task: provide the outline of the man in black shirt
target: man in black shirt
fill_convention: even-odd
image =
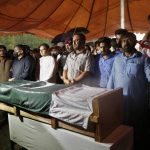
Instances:
[[[34,60],[31,55],[26,55],[26,48],[25,46],[20,44],[21,45],[16,45],[14,49],[14,54],[15,58],[13,62],[12,69],[12,78],[8,80],[10,81],[15,80],[29,80],[34,81],[35,79],[35,64]]]

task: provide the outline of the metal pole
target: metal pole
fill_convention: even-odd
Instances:
[[[125,12],[124,14],[125,10],[124,6],[125,4],[125,0],[120,0],[120,12],[121,16],[120,14],[121,19],[120,17],[121,24],[121,28],[124,29],[125,27]]]

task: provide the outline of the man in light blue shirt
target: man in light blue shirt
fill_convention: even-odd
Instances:
[[[123,53],[118,56],[115,58],[111,74],[108,82],[107,87],[113,89],[121,87],[123,88],[124,102],[124,123],[128,125],[130,125],[134,127],[135,139],[136,143],[138,138],[140,133],[143,132],[144,126],[146,123],[145,121],[148,114],[148,108],[147,87],[149,81],[150,83],[150,63],[148,59],[135,49],[136,40],[136,36],[132,33],[126,33],[128,34],[124,35],[121,41],[123,50]]]
[[[106,37],[103,37],[99,39],[99,47],[101,51],[101,54],[97,55],[96,58],[95,69],[96,67],[95,72],[96,75],[97,73],[97,77],[99,82],[99,86],[103,88],[106,88],[107,84],[108,81],[110,76],[114,60],[114,54],[112,54],[111,50],[110,52],[110,48],[111,44],[110,46],[111,41],[110,38]]]

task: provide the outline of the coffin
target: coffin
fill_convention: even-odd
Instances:
[[[46,86],[46,89],[42,88],[34,89],[33,91],[33,88],[40,86],[39,83],[23,81],[16,81],[18,82],[12,83],[8,82],[0,85],[0,110],[2,110],[10,113],[14,115],[19,117],[22,122],[24,119],[24,117],[39,121],[48,124],[50,124],[54,129],[61,128],[75,132],[92,137],[98,142],[102,142],[107,137],[116,129],[121,125],[123,118],[123,92],[121,88],[119,89],[111,90],[99,95],[95,96],[92,101],[93,113],[90,115],[89,120],[88,127],[89,128],[85,129],[79,126],[71,124],[58,118],[55,118],[51,116],[47,113],[50,106],[50,100],[52,93],[56,91],[67,87],[63,85],[56,85]],[[27,96],[28,94],[28,102],[26,101],[25,96]],[[34,99],[36,96],[36,98],[33,104],[32,97]],[[43,106],[42,105],[41,101],[44,101]],[[20,99],[22,95],[22,100],[18,99],[19,97]],[[23,89],[23,93],[19,94],[18,93],[22,92]],[[34,103],[35,103],[37,104],[35,106]],[[38,99],[38,98],[42,100],[38,100]],[[28,92],[31,91],[30,93]],[[35,93],[33,92],[36,91]],[[40,107],[39,105],[40,102]]]

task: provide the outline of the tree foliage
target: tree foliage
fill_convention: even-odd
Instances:
[[[32,50],[32,48],[37,48],[40,44],[45,43],[49,44],[49,46],[53,45],[51,44],[51,40],[42,38],[40,37],[34,36],[36,35],[26,34],[22,34],[20,35],[12,35],[0,36],[0,44],[4,45],[8,48],[6,49],[14,49],[14,46],[18,44],[25,44],[30,46]]]

